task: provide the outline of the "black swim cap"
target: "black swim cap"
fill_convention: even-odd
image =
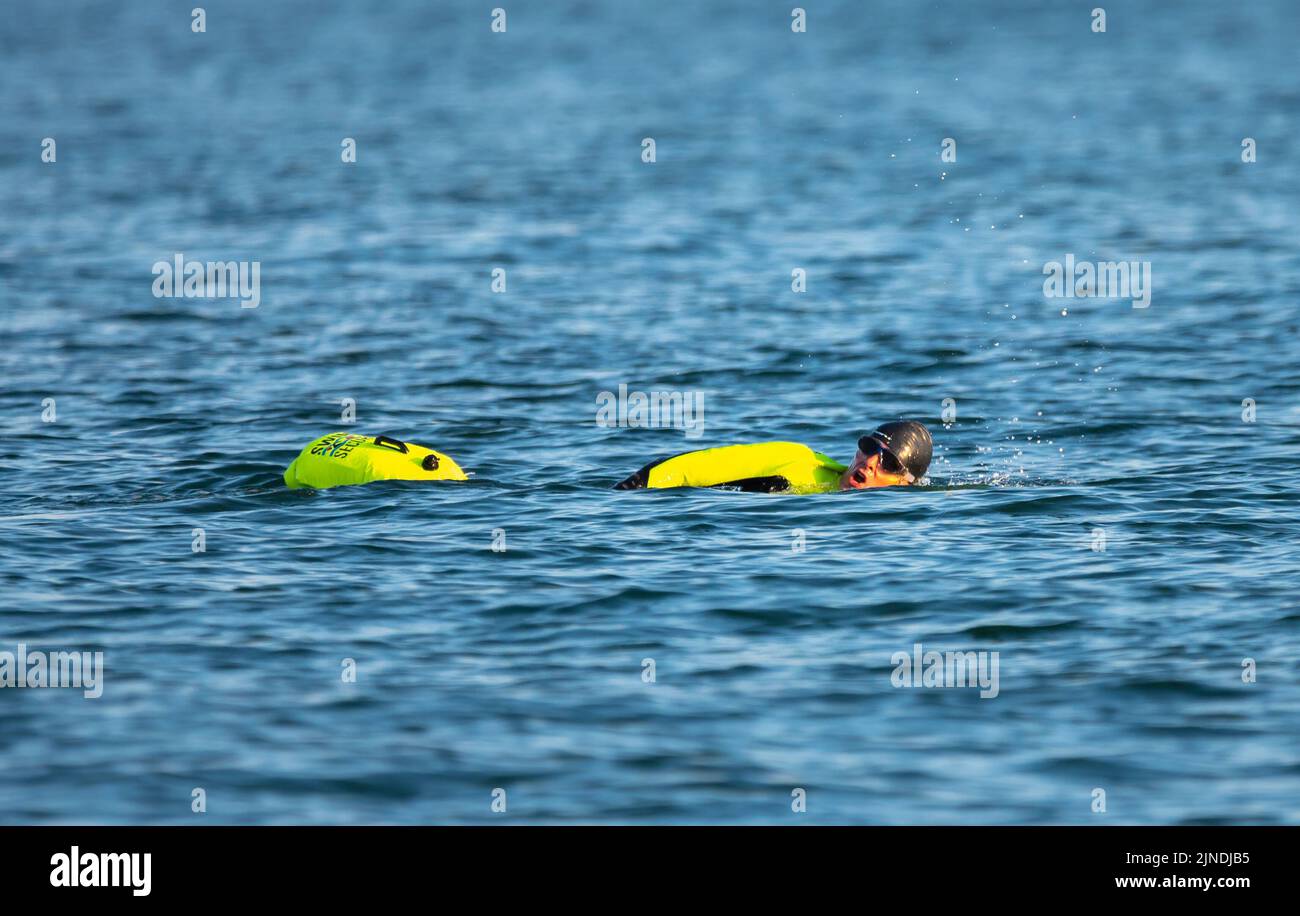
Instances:
[[[865,451],[864,444],[868,446],[873,441],[895,455],[906,470],[918,481],[923,477],[931,461],[932,455],[932,438],[927,428],[919,421],[894,421],[880,425],[875,431],[859,440],[859,448]]]

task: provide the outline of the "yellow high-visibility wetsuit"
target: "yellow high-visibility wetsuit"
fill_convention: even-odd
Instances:
[[[814,493],[838,490],[846,466],[802,444],[790,442],[768,442],[754,444],[726,446],[689,452],[652,462],[616,485],[616,489],[695,487],[732,487],[743,490],[761,492],[791,491],[801,493]]]

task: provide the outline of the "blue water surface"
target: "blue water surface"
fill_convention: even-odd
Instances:
[[[510,0],[503,34],[482,2],[207,2],[205,32],[192,32],[189,1],[0,3],[0,646],[104,652],[104,691],[0,689],[0,823],[750,823],[1163,824],[1300,822],[1300,473],[1300,209],[1294,2],[1109,3],[1106,32],[1093,32],[1090,5],[1016,0],[807,4],[807,32],[791,31],[791,2]],[[898,416],[926,420],[937,451],[926,487],[816,496],[758,495],[709,490],[612,492],[611,485],[654,457],[710,445],[789,438],[848,461],[860,433]],[[474,476],[469,484],[384,483],[325,491],[287,491],[279,475],[307,441],[341,429],[411,439],[450,453]],[[154,297],[152,265],[175,257],[260,262],[261,301]],[[704,398],[702,433],[596,425],[597,397],[622,385]],[[1150,263],[1152,300],[1044,297],[1044,264],[1065,259]],[[893,656],[924,649],[999,653],[1000,691],[893,686]]]

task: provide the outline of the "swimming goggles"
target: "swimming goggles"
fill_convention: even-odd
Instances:
[[[858,442],[858,449],[868,458],[872,455],[877,453],[881,455],[879,466],[884,473],[895,476],[903,476],[909,484],[915,482],[916,478],[903,464],[896,454],[872,434],[861,437]]]

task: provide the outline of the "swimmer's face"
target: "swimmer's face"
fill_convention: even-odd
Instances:
[[[904,485],[908,484],[907,474],[890,474],[881,464],[883,453],[878,451],[868,456],[859,449],[852,464],[842,476],[840,482],[842,490]]]

